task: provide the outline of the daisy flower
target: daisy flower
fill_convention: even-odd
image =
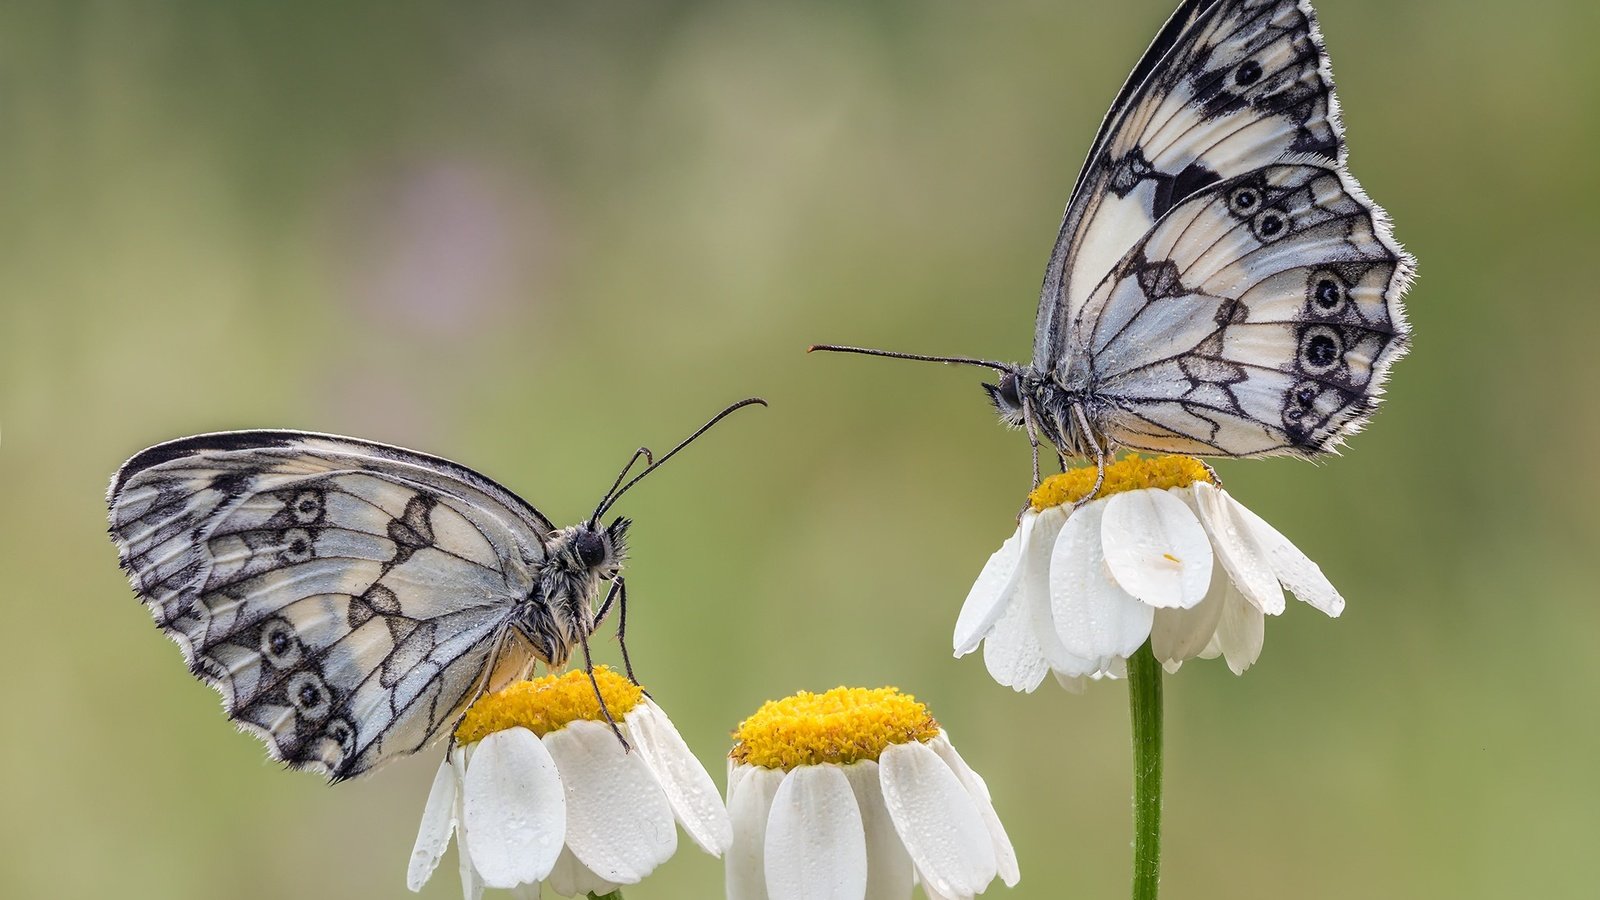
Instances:
[[[726,858],[727,900],[902,900],[919,881],[930,900],[967,900],[984,891],[997,875],[1009,886],[1019,879],[1013,848],[994,810],[984,780],[967,765],[923,704],[895,689],[839,688],[820,694],[803,692],[765,705],[737,728],[730,764],[727,801],[735,837]]]
[[[1252,666],[1262,650],[1265,616],[1281,614],[1286,607],[1284,589],[1329,616],[1339,616],[1345,603],[1317,566],[1278,531],[1224,492],[1207,466],[1189,457],[1170,456],[1151,458],[1129,457],[1107,466],[1104,483],[1093,501],[1075,506],[1092,489],[1096,474],[1093,466],[1054,475],[1033,491],[1017,530],[987,562],[964,603],[954,632],[954,651],[959,658],[983,646],[986,665],[995,680],[1020,691],[1032,691],[1051,673],[1068,689],[1081,689],[1085,678],[1122,677],[1129,657],[1148,641],[1157,659],[1170,672],[1192,657],[1223,657],[1237,675]]]
[[[703,850],[719,857],[732,840],[730,822],[712,781],[661,709],[636,685],[603,665],[593,671],[607,705],[632,749],[625,750],[605,720],[587,673],[577,670],[521,682],[477,700],[456,728],[455,744],[434,778],[408,871],[408,886],[415,892],[429,879],[454,833],[465,900],[480,898],[485,887],[518,889],[521,896],[538,898],[541,881],[559,895],[604,894],[641,880],[674,853],[678,841],[674,819]]]

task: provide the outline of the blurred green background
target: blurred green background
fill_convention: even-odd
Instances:
[[[643,676],[720,782],[729,729],[766,698],[839,684],[896,684],[923,697],[990,785],[1022,859],[1021,898],[1123,896],[1129,867],[1128,732],[1123,686],[1017,696],[991,683],[979,659],[951,660],[948,636],[972,576],[1008,532],[1027,483],[1027,442],[995,425],[971,371],[802,354],[816,340],[1018,359],[1028,353],[1038,284],[1063,203],[1101,114],[1173,0],[813,3],[194,3],[5,4],[0,17],[0,567],[3,589],[0,894],[9,897],[397,897],[435,755],[335,789],[267,762],[257,742],[235,732],[129,592],[104,534],[103,489],[121,460],[150,443],[204,430],[273,425],[356,434],[450,456],[506,482],[561,522],[586,512],[634,445],[667,445],[729,400],[761,393],[773,407],[740,414],[625,500],[634,528],[632,649]],[[1409,303],[1417,337],[1374,427],[1324,466],[1287,460],[1220,464],[1231,490],[1317,558],[1350,602],[1338,622],[1298,605],[1271,625],[1262,662],[1243,679],[1203,662],[1169,680],[1168,898],[1594,897],[1592,854],[1600,836],[1597,467],[1582,453],[1600,442],[1597,278],[1600,7],[1581,2],[1323,2],[1357,173],[1422,263]],[[722,868],[682,840],[682,852],[630,897],[719,897]],[[458,895],[450,861],[425,896]]]

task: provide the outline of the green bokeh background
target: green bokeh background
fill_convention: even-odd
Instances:
[[[625,500],[634,528],[632,648],[644,678],[721,783],[729,728],[767,697],[842,684],[897,684],[925,699],[990,785],[1022,859],[1020,898],[1123,896],[1129,859],[1127,714],[1122,684],[1015,696],[947,648],[970,579],[1010,529],[1027,480],[1027,443],[995,426],[971,372],[801,353],[819,339],[1016,359],[1027,354],[1039,278],[1064,200],[1101,113],[1172,0],[842,3],[10,3],[0,10],[0,554],[4,647],[0,654],[0,895],[8,897],[397,897],[435,755],[338,788],[280,769],[231,727],[129,593],[104,534],[102,490],[118,463],[145,445],[198,431],[270,425],[350,433],[448,455],[510,484],[559,521],[585,513],[634,445],[667,445],[725,402],[761,393],[772,408],[741,414]],[[1356,172],[1422,263],[1409,303],[1417,338],[1373,427],[1323,466],[1288,460],[1219,464],[1231,490],[1317,558],[1350,602],[1337,622],[1298,604],[1269,626],[1264,658],[1245,678],[1203,662],[1170,679],[1166,897],[1177,898],[1592,898],[1600,818],[1597,561],[1597,285],[1600,8],[1586,2],[1324,1]],[[630,898],[719,897],[722,868],[683,841],[680,852]],[[458,895],[450,860],[425,896]]]

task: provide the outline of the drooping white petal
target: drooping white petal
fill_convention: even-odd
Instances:
[[[484,884],[472,862],[468,829],[465,812],[464,790],[460,787],[465,785],[467,761],[475,750],[475,747],[457,747],[448,755],[457,783],[455,817],[457,825],[456,832],[458,863],[458,872],[464,900],[481,900],[484,890]]]
[[[848,780],[838,768],[830,765],[801,766],[787,773],[775,794],[764,843],[767,893],[771,900],[862,900],[867,882],[867,857],[862,817]]]
[[[769,817],[774,797],[784,777],[784,771],[740,764],[736,766],[737,774],[730,778],[728,809],[733,828],[733,840],[725,857],[725,880],[727,900],[767,900],[764,848]]]
[[[1088,676],[1071,676],[1061,672],[1053,672],[1055,679],[1060,687],[1074,695],[1085,694],[1090,680]]]
[[[651,699],[645,697],[626,717],[626,723],[639,754],[655,776],[685,831],[703,850],[718,857],[727,850],[732,838],[732,830],[725,807],[708,773],[691,751],[671,721]]]
[[[933,750],[919,742],[914,741],[886,747],[879,760],[884,797],[895,826],[924,882],[941,893],[970,896],[981,892],[997,874],[995,847],[978,806],[954,772]]]
[[[868,876],[864,900],[906,900],[911,894],[914,876],[912,861],[894,826],[883,797],[878,762],[862,760],[840,768],[850,783],[860,810],[866,842]]]
[[[616,890],[620,885],[601,878],[581,862],[567,846],[563,848],[546,882],[553,892],[561,896],[574,897],[585,895],[591,892],[597,895],[602,895]]]
[[[414,892],[418,891],[430,878],[441,858],[456,827],[457,777],[447,756],[441,763],[430,789],[408,868],[407,887]]]
[[[1098,668],[1108,658],[1129,656],[1143,644],[1150,634],[1154,610],[1112,582],[1108,576],[1102,549],[1101,528],[1106,504],[1092,501],[1072,514],[1060,532],[1051,557],[1049,578],[1053,617],[1061,644],[1073,655],[1095,660]]]
[[[540,900],[541,894],[541,884],[536,882],[535,883],[519,885],[509,890],[512,900]]]
[[[462,884],[463,900],[482,900],[485,888],[485,884],[465,854],[461,854],[460,863],[460,876]],[[458,853],[460,848],[460,843],[458,839]]]
[[[556,764],[534,733],[521,728],[511,728],[491,734],[479,742],[468,763],[462,788],[464,823],[471,839],[466,841],[474,867],[486,886],[502,888],[545,879],[560,850],[566,819],[566,805]]]
[[[1156,611],[1150,637],[1152,650],[1156,658],[1171,673],[1183,661],[1199,655],[1216,634],[1217,627],[1223,613],[1225,596],[1231,588],[1229,573],[1223,566],[1214,566],[1210,588],[1201,603],[1191,609],[1162,609]]]
[[[1285,610],[1285,600],[1282,588],[1270,562],[1268,550],[1257,537],[1254,529],[1237,514],[1226,493],[1208,483],[1196,482],[1190,495],[1202,522],[1211,538],[1218,559],[1241,593],[1267,615],[1279,615]]]
[[[1297,598],[1332,617],[1338,617],[1342,612],[1346,602],[1317,566],[1291,542],[1263,519],[1224,493],[1231,508],[1243,522],[1247,524],[1256,538],[1266,549],[1274,573],[1282,584],[1295,594]]]
[[[1223,602],[1223,613],[1216,632],[1218,645],[1230,669],[1237,675],[1241,674],[1256,662],[1261,652],[1264,640],[1264,614],[1230,585]]]
[[[1050,562],[1055,544],[1068,517],[1067,508],[1057,506],[1041,511],[1022,549],[1022,559],[1015,587],[1016,597],[1012,603],[1026,610],[1031,624],[1030,631],[1050,669],[1059,677],[1084,675],[1096,670],[1097,662],[1071,654],[1061,642],[1053,615],[1050,593]]]
[[[1023,603],[1011,602],[984,642],[983,651],[985,664],[992,677],[999,683],[1022,692],[1031,692],[1039,686],[1049,671],[1049,664],[1044,655],[1034,630],[1033,618]]]
[[[984,779],[970,767],[956,750],[944,731],[927,744],[956,775],[977,806],[993,843],[996,858],[998,875],[1008,887],[1016,885],[1021,877],[1013,846],[993,806],[992,799]]]
[[[1005,613],[1010,601],[1018,571],[1020,552],[1028,531],[1032,527],[1035,514],[1030,511],[1024,514],[1018,528],[990,558],[980,572],[960,610],[954,632],[953,643],[955,656],[959,658],[972,652]]]
[[[545,736],[544,743],[560,772],[566,795],[566,844],[578,859],[602,878],[620,885],[639,882],[676,850],[677,834],[671,805],[639,753],[626,752],[607,724],[581,719]]]
[[[739,782],[752,767],[741,764],[730,756],[726,760],[726,771],[725,776],[726,796],[730,802]]]
[[[1114,494],[1105,503],[1101,532],[1106,563],[1114,581],[1128,593],[1153,606],[1165,608],[1189,608],[1201,602],[1209,585],[1213,563],[1211,545],[1195,514],[1177,497],[1165,490],[1145,489]]]

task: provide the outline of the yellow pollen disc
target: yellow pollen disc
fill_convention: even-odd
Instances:
[[[922,703],[892,687],[873,689],[839,687],[820,694],[801,692],[781,700],[769,701],[735,730],[736,744],[730,755],[736,761],[766,768],[788,770],[805,765],[832,764],[843,765],[862,760],[877,760],[884,749],[893,744],[930,740],[939,733],[939,726]]]
[[[1120,492],[1144,489],[1165,489],[1187,487],[1197,482],[1216,483],[1209,469],[1198,460],[1188,456],[1163,456],[1148,458],[1129,456],[1106,466],[1104,482],[1096,496],[1101,499]],[[1029,496],[1031,507],[1037,511],[1080,501],[1093,488],[1096,478],[1096,466],[1090,465],[1069,470],[1045,479]]]
[[[468,710],[456,730],[456,740],[462,744],[474,743],[496,732],[515,727],[524,727],[541,737],[578,720],[605,721],[588,674],[580,669],[514,683],[497,692],[480,697]],[[641,701],[644,690],[608,667],[596,666],[593,673],[612,715],[618,721]]]

